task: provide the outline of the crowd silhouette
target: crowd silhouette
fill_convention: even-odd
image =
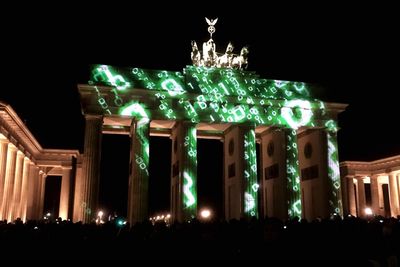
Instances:
[[[261,266],[282,266],[304,264],[308,266],[397,266],[400,252],[400,219],[378,217],[367,220],[350,216],[343,218],[317,219],[311,222],[295,219],[284,222],[274,218],[242,220],[200,222],[195,220],[182,224],[178,223],[170,225],[160,222],[153,223],[149,221],[132,225],[120,225],[115,221],[102,224],[86,224],[57,220],[29,221],[25,223],[19,220],[12,223],[0,222],[0,244],[6,248],[1,251],[18,249],[45,255],[49,251],[60,257],[72,260],[83,256],[90,264],[105,258],[117,260],[139,261],[144,259],[150,263],[159,260],[183,262],[187,259],[195,262],[220,261],[235,263],[242,262],[254,262]]]

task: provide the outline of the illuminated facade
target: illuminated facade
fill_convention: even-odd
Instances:
[[[80,169],[79,165],[80,157],[79,151],[73,150],[45,149],[39,144],[12,108],[5,103],[0,102],[0,220],[14,221],[19,218],[24,221],[31,219],[41,219],[44,212],[43,208],[45,192],[45,179],[49,176],[62,176],[59,215],[62,219],[72,218],[73,208],[73,196],[75,180],[79,180]]]
[[[172,141],[171,186],[171,212],[173,220],[184,221],[197,216],[197,138],[217,138],[224,142],[224,207],[226,219],[256,216],[275,216],[283,219],[296,216],[311,219],[318,216],[326,217],[333,213],[342,214],[340,179],[336,134],[337,130],[336,116],[346,108],[345,104],[327,103],[312,98],[312,87],[304,83],[263,79],[254,72],[224,68],[196,66],[188,66],[181,72],[161,71],[136,68],[121,68],[104,65],[94,65],[92,69],[92,78],[89,84],[78,86],[81,99],[82,111],[86,118],[85,153],[83,164],[82,191],[77,193],[76,197],[83,207],[75,219],[86,221],[90,220],[84,209],[96,210],[99,174],[100,134],[129,134],[131,138],[131,160],[128,196],[128,221],[135,222],[147,219],[147,201],[149,150],[149,135],[170,137]],[[257,159],[256,146],[261,143],[261,158]],[[256,168],[258,159],[261,171]]]
[[[75,221],[92,222],[98,207],[101,144],[102,134],[125,134],[131,137],[127,221],[134,223],[148,219],[149,151],[149,136],[163,136],[172,138],[171,186],[171,220],[181,222],[197,217],[197,138],[211,138],[223,141],[224,147],[223,168],[224,216],[226,220],[233,219],[267,216],[283,219],[297,217],[311,219],[342,213],[341,190],[337,144],[337,116],[347,105],[323,102],[312,97],[312,86],[299,82],[264,79],[254,72],[246,71],[248,50],[245,46],[238,55],[233,53],[233,45],[229,42],[225,54],[218,54],[212,37],[217,20],[206,19],[209,26],[210,40],[203,44],[203,51],[199,51],[196,43],[192,42],[192,66],[188,66],[181,71],[149,70],[138,68],[121,68],[104,65],[91,66],[91,80],[86,84],[78,85],[82,110],[86,120],[82,164],[75,167],[72,176],[76,177],[67,189],[62,189],[60,211],[63,218],[71,218]],[[14,178],[17,189],[24,183],[25,170],[22,166],[22,154],[17,160],[14,151],[0,167],[1,181],[5,181],[2,188],[4,215],[11,219],[9,209],[13,187],[9,185]],[[27,158],[45,174],[51,173],[48,168],[59,170],[68,177],[64,167],[72,164],[46,165],[40,161],[43,149],[34,141],[29,141],[34,143]],[[0,152],[7,156],[14,142],[7,131],[1,136],[5,143]],[[62,152],[69,158],[80,158],[78,152]],[[257,153],[257,143],[261,145],[258,159]],[[64,191],[73,192],[66,199]],[[28,140],[35,140],[29,135]]]
[[[386,217],[395,217],[400,215],[400,155],[369,162],[347,161],[340,163],[343,196],[344,214],[350,214],[354,216],[365,217],[373,215],[378,215]]]

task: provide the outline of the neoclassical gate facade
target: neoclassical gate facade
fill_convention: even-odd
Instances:
[[[197,216],[197,138],[214,138],[222,140],[224,144],[223,168],[224,172],[224,209],[225,219],[259,216],[272,216],[284,219],[295,216],[307,218],[326,217],[333,213],[342,214],[340,179],[337,144],[337,115],[345,109],[345,104],[327,103],[313,98],[311,85],[299,82],[262,79],[257,73],[238,69],[198,66],[188,66],[181,72],[150,70],[135,68],[121,68],[104,65],[93,65],[91,69],[92,77],[88,84],[79,84],[82,111],[86,119],[84,154],[82,164],[82,175],[76,180],[74,205],[74,221],[90,222],[97,208],[99,181],[101,138],[102,134],[128,134],[131,139],[128,194],[128,220],[132,223],[148,219],[149,136],[163,136],[172,138],[171,184],[171,215],[175,221],[185,221]],[[256,142],[260,143],[260,160],[256,157]],[[257,159],[261,169],[257,170]]]

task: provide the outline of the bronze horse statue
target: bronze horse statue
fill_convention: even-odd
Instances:
[[[242,48],[239,56],[234,57],[232,61],[232,68],[239,69],[247,69],[248,63],[248,52],[249,54],[248,46],[247,48],[246,46]]]

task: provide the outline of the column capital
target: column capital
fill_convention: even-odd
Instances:
[[[177,120],[174,126],[178,126],[179,124],[186,125],[196,125],[199,123],[197,122],[193,122],[189,120],[179,120],[178,122]]]
[[[8,148],[13,151],[16,151],[17,149],[17,148],[13,143],[9,142],[8,144]]]
[[[72,170],[72,166],[61,166],[61,169],[64,170]]]
[[[84,116],[86,121],[87,120],[102,120],[103,116],[103,115],[90,114],[86,114]]]
[[[270,132],[279,131],[280,129],[280,127],[275,126],[271,126],[267,128],[259,134],[260,138],[261,138],[265,135],[272,133]]]
[[[366,177],[368,176],[365,175],[354,175],[354,178],[358,180],[362,180]]]

